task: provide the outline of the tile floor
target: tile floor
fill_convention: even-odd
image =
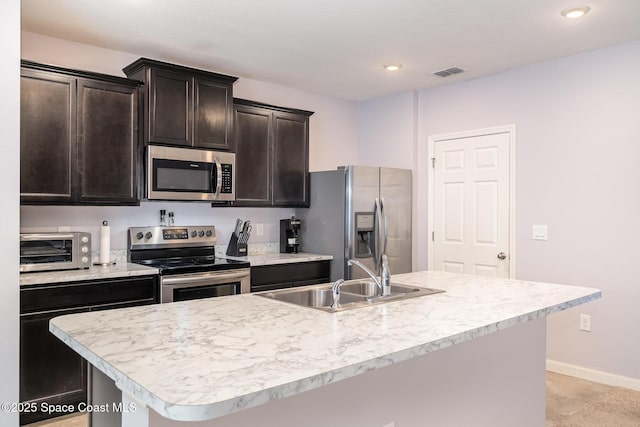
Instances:
[[[546,381],[547,396],[546,427],[640,427],[640,392],[622,388],[609,386],[555,373],[547,372]],[[24,427],[87,427],[87,414],[67,416],[45,422],[31,424]]]

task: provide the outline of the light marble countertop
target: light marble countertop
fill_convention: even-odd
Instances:
[[[43,272],[20,273],[20,286],[54,283],[104,279],[159,274],[159,269],[132,263],[123,262],[108,266],[96,266],[92,265],[89,269],[66,270]]]
[[[214,418],[289,396],[514,326],[599,298],[602,294],[598,289],[435,272],[418,272],[392,276],[394,282],[444,289],[444,293],[333,313],[298,306],[249,294],[69,315],[52,319],[50,326],[51,331],[92,364],[115,381],[119,388],[165,417],[176,420],[202,420]]]
[[[144,275],[153,275],[159,273],[159,269],[126,262],[126,251],[112,251],[112,259],[116,260],[116,264],[109,266],[97,266],[93,265],[88,269],[25,273],[20,274],[20,286],[30,285],[104,279]],[[309,253],[285,254],[274,251],[275,246],[264,247],[267,252],[260,251],[261,247],[255,252],[246,257],[236,257],[228,256],[221,252],[217,251],[216,256],[222,258],[244,261],[249,261],[252,266],[330,260],[334,258],[330,255],[326,255]],[[93,254],[94,262],[98,262],[98,254]]]
[[[242,257],[236,257],[224,255],[216,255],[220,257],[229,259],[245,261],[249,261],[252,267],[267,265],[306,262],[328,260],[333,260],[333,255],[326,255],[310,253],[286,253],[272,252],[270,253],[258,253],[252,254],[251,252],[248,256]]]

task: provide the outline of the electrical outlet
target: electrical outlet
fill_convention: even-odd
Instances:
[[[257,223],[256,226],[256,236],[263,236],[264,234],[264,224],[260,223]]]
[[[591,316],[586,314],[580,314],[580,324],[579,329],[583,331],[591,331]]]

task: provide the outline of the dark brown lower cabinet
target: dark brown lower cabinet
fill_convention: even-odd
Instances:
[[[21,289],[20,294],[21,313],[20,318],[20,402],[24,404],[19,423],[23,425],[67,414],[67,411],[57,412],[50,409],[62,408],[66,405],[70,405],[77,410],[80,403],[88,401],[88,369],[86,361],[49,331],[49,321],[53,318],[67,314],[159,303],[158,281],[156,276],[141,276],[136,278],[114,279],[86,282],[61,283],[29,286]]]
[[[59,405],[73,405],[77,407],[78,403],[87,401],[87,366],[86,361],[55,336],[49,332],[49,321],[53,318],[62,315],[90,311],[86,309],[60,310],[20,316],[20,400],[31,404],[26,406],[20,416],[21,425],[66,414],[56,412],[49,414],[42,410],[44,405],[55,408]]]
[[[255,292],[273,290],[308,285],[326,283],[330,282],[330,260],[317,261],[268,265],[251,267],[251,292]]]

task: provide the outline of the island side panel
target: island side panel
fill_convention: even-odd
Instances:
[[[386,367],[280,400],[208,421],[182,423],[169,420],[150,410],[150,427],[174,427],[187,425],[191,427],[244,427],[248,426],[275,427],[361,427],[382,427],[394,422],[397,427],[450,426],[472,425],[477,426],[540,426],[545,424],[545,362],[546,318],[542,318]]]

